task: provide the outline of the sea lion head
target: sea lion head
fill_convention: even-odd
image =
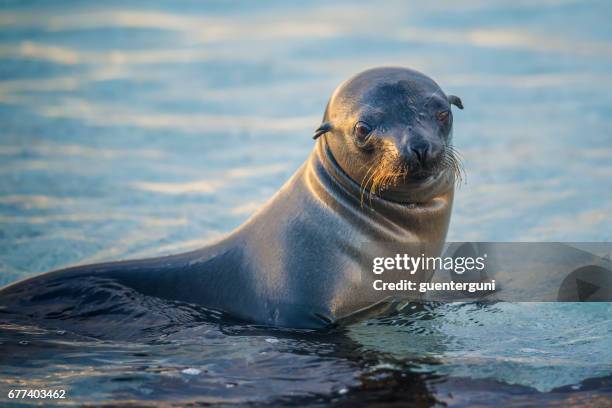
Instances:
[[[329,100],[322,124],[315,132],[314,139],[323,135],[333,157],[344,173],[361,186],[362,190],[377,195],[389,194],[438,177],[443,172],[449,172],[455,176],[460,176],[460,162],[451,144],[453,119],[451,104],[463,109],[462,101],[454,95],[446,95],[432,79],[417,71],[405,68],[390,68],[384,67],[364,71],[344,82],[336,89]]]

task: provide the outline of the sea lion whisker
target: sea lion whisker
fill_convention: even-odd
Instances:
[[[442,157],[440,161],[440,170],[450,170],[453,174],[457,184],[458,185],[462,184],[465,177],[465,170],[463,165],[461,153],[452,145],[445,145]]]
[[[370,165],[363,178],[361,183],[360,190],[360,200],[361,206],[363,209],[364,198],[365,192],[367,188],[367,186],[372,176],[368,177],[368,176],[372,170],[372,175],[374,169],[376,165],[376,163],[372,163],[374,164]]]

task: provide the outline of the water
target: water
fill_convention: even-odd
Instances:
[[[455,113],[455,144],[463,154],[468,180],[457,193],[448,240],[453,241],[611,241],[612,205],[611,93],[612,75],[612,8],[607,1],[487,2],[371,3],[363,2],[309,2],[308,6],[278,2],[92,2],[2,2],[0,21],[0,284],[72,264],[175,253],[200,247],[236,227],[280,187],[307,156],[329,94],[339,82],[363,68],[380,65],[409,65],[434,77],[446,92],[461,96],[467,109]],[[70,402],[127,401],[298,403],[405,400],[424,405],[439,401],[461,406],[502,401],[508,405],[596,402],[610,397],[612,368],[611,312],[609,304],[553,304],[445,305],[414,310],[322,333],[282,331],[246,325],[210,312],[154,302],[144,315],[125,309],[126,317],[157,321],[147,332],[116,327],[63,327],[57,322],[41,326],[6,319],[0,330],[0,401],[6,403],[6,390],[25,384],[31,388],[67,388]]]

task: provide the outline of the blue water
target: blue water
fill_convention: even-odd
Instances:
[[[467,109],[455,112],[454,142],[463,155],[468,180],[457,192],[448,239],[452,241],[612,241],[612,193],[612,48],[611,3],[603,1],[384,2],[240,2],[0,1],[0,284],[68,265],[176,253],[200,247],[238,226],[274,193],[307,157],[328,96],[338,83],[362,69],[379,65],[407,65],[429,74],[449,93],[460,95]],[[18,386],[66,388],[72,402],[155,400],[191,402],[279,402],[308,403],[396,398],[427,404],[435,400],[460,405],[498,401],[516,405],[566,400],[585,404],[592,398],[610,398],[612,367],[612,316],[609,304],[503,304],[488,306],[446,305],[359,323],[335,333],[300,333],[199,320],[193,311],[154,335],[137,332],[118,340],[28,325],[3,324],[0,329],[0,401],[6,402],[6,390]]]

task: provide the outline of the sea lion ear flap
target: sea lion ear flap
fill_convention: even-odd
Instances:
[[[456,106],[463,111],[464,107],[460,98],[454,95],[448,95],[447,99],[449,103]]]
[[[313,134],[313,139],[315,140],[332,129],[332,127],[330,123],[328,122],[324,122],[320,127],[316,129],[314,135]]]

